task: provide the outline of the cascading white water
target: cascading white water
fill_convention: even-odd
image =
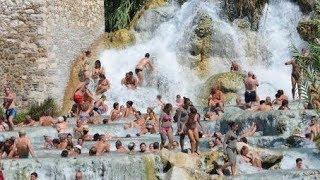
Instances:
[[[180,8],[174,3],[167,5],[177,10],[172,18],[169,19],[158,26],[151,39],[146,38],[137,32],[138,41],[134,45],[122,50],[107,50],[101,54],[101,61],[106,70],[107,75],[111,82],[111,89],[107,94],[110,103],[117,101],[123,104],[128,100],[133,100],[138,107],[144,110],[154,101],[157,94],[162,94],[166,101],[172,102],[175,95],[180,94],[190,97],[193,99],[198,95],[199,85],[206,79],[199,79],[194,71],[179,61],[178,56],[183,57],[178,50],[185,37],[186,32],[192,31],[194,25],[192,22],[198,11],[206,12],[212,19],[214,23],[213,28],[223,38],[227,38],[232,41],[232,47],[223,47],[233,50],[236,57],[232,59],[220,58],[214,55],[212,57],[212,65],[210,71],[212,74],[223,71],[228,71],[229,62],[235,59],[240,62],[244,70],[252,70],[257,76],[261,83],[258,92],[262,99],[268,96],[274,96],[277,89],[284,89],[289,96],[291,90],[290,75],[291,67],[284,65],[284,62],[292,57],[292,46],[300,48],[304,45],[296,30],[297,23],[302,16],[298,6],[288,1],[280,1],[272,0],[266,6],[260,21],[260,26],[258,32],[246,33],[235,25],[220,17],[222,9],[220,0],[211,2],[192,0],[187,2]],[[119,83],[127,71],[134,71],[135,66],[139,60],[143,57],[146,52],[150,53],[152,57],[152,61],[155,65],[155,70],[145,76],[148,82],[154,81],[153,85],[140,87],[136,91],[128,90]],[[246,49],[249,43],[259,43],[252,47],[258,51],[255,56],[249,55],[251,50]],[[156,85],[159,81],[163,83],[160,88]],[[227,46],[228,44],[219,44],[219,46]],[[253,42],[254,37],[259,39]],[[267,67],[264,61],[268,62]],[[261,54],[267,52],[267,55]]]
[[[271,56],[270,56],[269,60],[271,63],[268,69],[263,68],[259,67],[256,71],[257,71],[260,79],[263,83],[263,85],[259,92],[264,96],[269,95],[273,95],[275,90],[282,89],[291,97],[291,79],[290,81],[291,67],[289,66],[285,66],[284,63],[292,58],[293,52],[294,47],[301,49],[305,44],[301,39],[296,29],[299,21],[302,17],[302,13],[300,11],[298,6],[288,1],[282,1],[272,0],[265,8],[263,15],[260,22],[259,33],[269,51]]]

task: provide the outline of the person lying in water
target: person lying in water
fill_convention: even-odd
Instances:
[[[104,93],[108,90],[110,89],[110,83],[109,81],[104,74],[100,74],[99,77],[98,85],[97,86],[96,91],[96,95],[100,95]]]
[[[148,53],[146,53],[144,58],[140,60],[136,66],[135,71],[135,72],[138,77],[139,82],[139,86],[141,86],[142,85],[144,80],[143,75],[143,70],[147,68],[150,68],[150,70],[153,70],[153,66],[150,60],[150,54]]]
[[[136,89],[138,85],[138,81],[134,76],[132,71],[131,71],[127,73],[126,73],[125,77],[121,80],[121,84],[125,86],[129,89],[135,90]]]
[[[35,155],[34,150],[33,152],[33,147],[32,147],[30,139],[26,136],[26,132],[22,131],[19,132],[19,137],[15,139],[12,150],[11,151],[9,155],[9,158],[15,158],[13,157],[23,158],[27,158],[29,157],[29,153],[37,162],[39,162]]]
[[[247,146],[243,146],[241,149],[240,154],[242,158],[246,163],[250,163],[252,166],[257,167],[260,169],[262,169],[262,163],[260,157],[256,154],[252,152],[250,152],[248,147]]]

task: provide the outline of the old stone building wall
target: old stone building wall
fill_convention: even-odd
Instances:
[[[89,47],[98,37],[104,33],[104,0],[0,0],[0,82],[2,86],[7,84],[13,88],[17,94],[18,100],[18,104],[23,107],[34,101],[39,102],[50,96],[54,97],[59,103],[61,103],[68,78],[70,66],[73,60]]]

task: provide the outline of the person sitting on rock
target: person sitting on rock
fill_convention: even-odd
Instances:
[[[239,72],[240,71],[240,67],[239,64],[238,64],[234,61],[232,61],[231,64],[230,71],[233,72]]]
[[[134,76],[132,71],[131,71],[127,73],[126,73],[125,77],[122,79],[121,84],[125,86],[129,89],[135,90],[136,89],[138,85],[138,81]]]
[[[92,146],[96,148],[96,155],[101,155],[105,153],[110,152],[110,146],[107,142],[106,136],[102,134],[102,135],[99,136],[98,140],[94,146]]]
[[[109,81],[104,74],[100,74],[99,77],[100,78],[98,82],[98,84],[96,90],[96,95],[99,95],[104,93],[108,90],[110,89],[110,83]]]
[[[115,121],[118,120],[123,117],[124,113],[122,113],[121,109],[120,111],[120,106],[118,102],[115,102],[113,105],[113,109],[110,114],[110,117],[111,121]]]
[[[134,107],[133,106],[133,102],[131,101],[127,101],[126,104],[126,106],[124,114],[124,118],[128,118],[134,116],[134,115],[136,111]]]
[[[144,115],[145,123],[145,124],[147,131],[151,133],[151,134],[155,134],[158,130],[158,119],[152,108],[148,107],[150,108],[147,108],[147,112],[145,116]]]
[[[289,103],[288,100],[284,99],[282,102],[282,103],[278,110],[290,110],[290,108],[288,106]]]
[[[39,119],[39,124],[42,126],[52,126],[56,123],[56,119],[55,121],[51,116],[48,115],[50,114],[48,111],[44,113]]]
[[[86,79],[85,81],[79,84],[74,94],[73,99],[76,105],[78,110],[76,114],[79,114],[80,108],[81,110],[81,105],[85,104],[86,103],[92,105],[94,103],[95,99],[93,95],[88,88],[88,87],[90,83],[90,79]]]
[[[93,111],[97,112],[99,115],[106,113],[108,110],[108,106],[103,102],[106,100],[106,96],[104,95],[102,95],[100,99],[94,103]]]
[[[92,72],[92,79],[97,80],[102,73],[104,76],[105,72],[104,69],[101,65],[101,64],[100,60],[96,60],[95,63],[94,68]]]
[[[241,109],[245,110],[246,108],[246,104],[244,100],[242,99],[240,95],[237,95],[236,102],[236,106],[240,108]]]
[[[124,125],[124,129],[135,128],[136,128],[140,129],[140,133],[145,134],[147,131],[145,127],[145,121],[140,111],[137,111],[135,114],[135,120],[132,122],[128,123]]]
[[[37,122],[32,119],[31,116],[27,115],[24,121],[18,124],[18,126],[23,126],[21,127],[30,126],[36,126],[37,124]]]
[[[209,108],[209,109],[206,113],[204,117],[205,117],[205,120],[211,121],[215,121],[219,119],[220,117],[220,112],[224,112],[222,106],[221,108],[219,103],[216,103],[216,105]]]
[[[266,105],[270,107],[270,109],[273,109],[273,104],[271,99],[268,95],[268,98],[267,96],[265,101]]]
[[[224,104],[224,94],[214,86],[213,86],[211,90],[210,95],[208,99],[208,107],[211,108],[215,108],[217,107],[223,108]],[[218,106],[217,105],[218,103]]]
[[[260,103],[260,105],[258,106],[256,111],[266,112],[271,110],[271,107],[270,106],[266,104],[265,100],[261,100]]]
[[[285,94],[284,96],[284,91],[282,90],[278,90],[275,96],[277,98],[274,100],[274,104],[278,105],[282,105],[283,100],[288,100],[288,98]]]
[[[121,153],[126,153],[127,151],[125,147],[123,146],[121,141],[119,140],[117,140],[115,144],[116,150],[116,152]]]
[[[249,148],[247,146],[243,146],[241,149],[240,154],[242,158],[246,163],[250,163],[251,165],[260,168],[258,169],[262,169],[262,164],[261,159],[258,157],[259,156],[251,152],[249,152]]]
[[[252,72],[248,72],[248,74],[244,81],[246,93],[245,91],[245,102],[248,108],[251,108],[254,104],[259,99],[257,95],[257,88],[259,85],[257,78]]]

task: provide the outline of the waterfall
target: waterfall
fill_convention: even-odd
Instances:
[[[211,64],[208,72],[212,74],[223,71],[228,71],[230,63],[234,59],[241,63],[242,68],[247,71],[252,70],[257,76],[261,84],[258,90],[258,93],[262,99],[268,96],[273,97],[277,89],[284,89],[286,94],[290,95],[291,89],[290,75],[291,67],[284,65],[284,62],[292,57],[292,46],[299,48],[303,47],[303,43],[296,30],[297,23],[303,17],[298,6],[288,1],[282,1],[272,0],[266,6],[261,18],[258,32],[239,29],[236,24],[231,23],[222,16],[223,11],[220,1],[206,1],[190,0],[180,8],[173,2],[160,10],[167,11],[174,14],[160,24],[152,34],[151,38],[143,34],[147,32],[136,32],[137,42],[128,48],[119,50],[113,49],[102,52],[100,58],[110,80],[112,85],[111,89],[107,94],[109,101],[113,102],[117,101],[123,104],[128,100],[132,100],[136,103],[136,107],[145,109],[154,101],[157,94],[162,94],[166,101],[174,100],[175,95],[180,94],[195,99],[199,92],[199,87],[205,80],[198,77],[195,72],[188,67],[184,61],[178,58],[187,58],[179,49],[186,40],[189,33],[194,30],[194,25],[193,20],[198,12],[205,12],[213,19],[213,29],[217,38],[222,39],[222,43],[212,49],[223,48],[234,54],[232,58],[221,57],[213,54],[211,58]],[[136,63],[143,57],[146,52],[150,53],[152,57],[152,62],[155,66],[155,71],[147,74],[146,80],[150,82],[148,86],[139,87],[137,91],[128,90],[119,83],[127,71],[134,71]],[[160,82],[160,88],[155,85]],[[231,42],[224,44],[224,40]]]

